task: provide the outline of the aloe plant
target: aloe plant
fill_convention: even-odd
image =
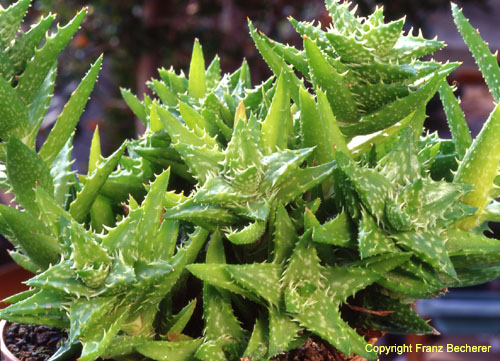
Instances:
[[[427,40],[421,35],[403,34],[404,18],[385,24],[381,7],[366,18],[357,17],[349,2],[341,3],[334,0],[327,0],[326,5],[333,22],[325,32],[321,26],[289,19],[291,23],[304,40],[304,50],[299,50],[272,40],[254,28],[253,24],[249,21],[250,33],[259,51],[275,74],[282,72],[286,74],[292,96],[296,103],[300,102],[299,89],[302,83],[295,74],[295,69],[315,88],[320,88],[325,92],[341,130],[349,139],[357,135],[370,134],[395,124],[426,104],[436,90],[440,80],[453,70],[456,63],[445,66],[434,61],[423,61],[417,60],[443,47],[444,44],[436,40]]]
[[[2,183],[13,191],[20,207],[1,206],[0,229],[19,250],[12,255],[18,263],[38,274],[27,282],[31,289],[5,300],[13,304],[0,312],[0,317],[19,322],[43,323],[69,329],[69,340],[52,359],[61,359],[81,343],[81,361],[99,358],[136,359],[138,354],[156,360],[266,360],[297,347],[314,334],[346,355],[354,354],[374,360],[378,355],[367,351],[363,329],[402,333],[433,333],[437,332],[411,309],[413,299],[436,297],[448,288],[478,284],[500,277],[500,242],[482,235],[488,221],[499,221],[498,193],[498,117],[496,108],[478,137],[472,140],[461,109],[444,77],[458,65],[417,60],[443,46],[440,42],[402,34],[403,20],[385,24],[381,8],[367,18],[357,17],[348,2],[326,1],[334,24],[326,31],[315,25],[291,21],[304,39],[304,51],[271,40],[250,25],[251,37],[276,76],[253,88],[249,66],[245,61],[235,73],[222,75],[217,55],[207,68],[201,45],[195,41],[188,74],[164,69],[148,84],[156,96],[142,100],[123,88],[122,95],[136,116],[146,124],[146,131],[139,139],[126,142],[106,160],[101,157],[99,134],[96,129],[90,149],[89,174],[76,177],[70,170],[71,134],[97,76],[100,60],[94,65],[66,107],[42,148],[36,153],[32,141],[39,128],[4,122],[5,175]],[[17,98],[31,115],[52,93],[54,75],[42,81],[31,106],[29,98],[37,91],[19,88],[21,81],[36,85],[42,77],[27,65],[18,78],[2,77],[5,93],[0,98],[10,113],[17,111]],[[495,95],[497,88],[496,71],[485,72],[493,66],[489,50],[457,8],[452,7],[455,20]],[[445,141],[434,134],[421,135],[427,100],[439,89],[454,139]],[[0,23],[19,25],[27,3],[22,0],[0,14]],[[49,39],[30,61],[50,46],[43,58],[57,59]],[[303,82],[295,75],[298,70],[309,82]],[[46,69],[44,61],[31,67]]]
[[[63,205],[69,200],[68,195],[74,183],[74,175],[71,171],[72,134],[96,81],[101,64],[102,58],[98,59],[88,72],[59,116],[55,125],[40,150],[36,153],[35,144],[36,136],[49,106],[55,82],[57,57],[77,30],[85,15],[86,9],[81,10],[66,26],[59,28],[57,32],[49,36],[45,34],[54,19],[53,14],[43,18],[26,33],[17,30],[31,2],[24,0],[16,3],[0,12],[0,26],[2,30],[2,52],[0,85],[2,106],[0,111],[1,123],[0,163],[5,171],[1,173],[1,184],[4,189],[11,191],[15,194],[15,199],[25,211],[16,210],[6,207],[2,207],[2,214],[9,219],[8,224],[17,239],[17,243],[26,255],[32,256],[37,260],[33,262],[18,253],[12,253],[14,259],[30,270],[44,269],[59,257],[60,249],[55,240],[48,237],[43,238],[43,231],[38,235],[27,227],[14,224],[14,218],[24,219],[25,225],[31,223],[38,224],[37,218],[40,213],[33,188],[38,185],[54,196],[59,204]],[[42,254],[46,254],[48,258],[44,259]],[[38,46],[45,39],[43,46]]]
[[[82,359],[95,359],[103,353],[121,328],[129,328],[137,338],[149,333],[155,312],[140,313],[142,292],[152,279],[157,280],[163,276],[175,277],[182,269],[181,265],[176,273],[173,268],[186,257],[181,251],[169,265],[163,260],[157,263],[150,251],[143,261],[136,260],[129,249],[120,251],[116,238],[127,243],[119,232],[128,232],[132,218],[119,222],[120,213],[113,209],[131,193],[141,202],[146,192],[143,186],[153,175],[153,169],[142,159],[122,156],[126,147],[126,142],[108,158],[101,157],[97,131],[91,149],[89,173],[79,182],[71,168],[71,156],[73,133],[97,79],[103,57],[92,66],[62,111],[47,138],[39,150],[35,150],[35,139],[48,107],[54,89],[57,57],[79,27],[86,13],[85,8],[68,24],[45,38],[46,31],[54,19],[52,15],[44,18],[26,34],[17,30],[30,3],[23,0],[0,12],[0,27],[2,31],[1,121],[1,141],[2,186],[14,194],[18,207],[0,206],[2,231],[18,249],[10,255],[21,266],[37,274],[29,283],[32,289],[13,298],[17,303],[2,313],[2,317],[18,322],[41,323],[70,329],[70,342],[59,352],[63,354],[77,341],[83,344]],[[156,223],[149,220],[159,208],[151,199],[155,192],[150,192],[150,198],[139,208],[133,197],[128,207],[141,228],[137,231],[141,235]],[[169,172],[164,172],[154,187],[160,193],[166,189]],[[125,307],[116,307],[125,293],[132,297]],[[136,296],[125,290],[135,284],[142,284]],[[106,192],[105,183],[110,183],[122,189]],[[203,237],[203,230],[193,234],[194,243]],[[93,324],[98,318],[101,325],[97,334]],[[136,318],[144,319],[144,326],[133,322]],[[112,252],[105,247],[106,242],[114,248]],[[81,323],[83,319],[88,320],[84,327]],[[165,294],[158,290],[161,300]],[[168,247],[166,253],[176,249]]]

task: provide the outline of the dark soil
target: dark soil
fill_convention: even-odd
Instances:
[[[341,361],[352,360],[336,350],[328,344],[318,339],[309,338],[304,345],[281,355],[276,356],[271,360],[276,361]]]
[[[273,361],[366,361],[366,359],[360,356],[348,356],[342,353],[323,340],[315,337],[311,337],[301,346],[284,354],[276,356],[271,359]],[[368,342],[373,343],[377,339],[383,335],[383,333],[377,331],[357,330],[366,338]]]
[[[59,329],[51,327],[36,325],[29,325],[13,323],[8,323],[4,330],[5,341],[6,345],[10,352],[22,361],[44,361],[50,358],[67,338],[67,334]]]
[[[335,357],[335,351],[330,345],[326,344],[320,340],[309,338],[306,343],[299,347],[284,354],[272,358],[273,361],[335,361],[339,360]]]

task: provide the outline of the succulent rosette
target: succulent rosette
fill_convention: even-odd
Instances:
[[[222,74],[217,55],[207,68],[201,46],[196,40],[188,74],[164,69],[148,83],[155,96],[141,101],[128,90],[121,90],[125,101],[147,129],[137,140],[127,141],[107,159],[101,156],[99,135],[96,130],[90,149],[88,174],[75,174],[71,169],[72,134],[97,78],[101,59],[93,65],[67,104],[42,147],[37,152],[34,141],[54,90],[56,57],[77,30],[86,10],[41,43],[54,16],[44,18],[28,32],[16,34],[30,1],[22,0],[0,12],[0,136],[1,186],[15,195],[18,207],[0,206],[0,230],[16,246],[12,259],[36,275],[27,282],[31,289],[5,300],[13,304],[0,312],[0,316],[11,321],[52,325],[69,330],[69,340],[52,359],[61,359],[81,347],[79,360],[90,361],[99,358],[136,359],[139,354],[155,360],[266,360],[302,345],[310,336],[318,337],[342,352],[376,360],[377,354],[367,351],[368,331],[406,333],[430,333],[437,332],[411,309],[414,299],[437,297],[449,288],[479,284],[500,277],[500,242],[483,235],[489,221],[500,221],[498,181],[500,116],[496,108],[475,140],[471,137],[459,104],[445,78],[458,64],[418,60],[444,46],[441,42],[403,33],[404,19],[385,24],[381,7],[365,19],[356,15],[349,2],[326,1],[333,22],[328,29],[289,19],[305,42],[302,50],[272,40],[249,24],[251,37],[275,75],[254,88],[247,62],[231,74]],[[453,18],[477,61],[496,102],[500,96],[500,72],[494,55],[454,4]],[[453,139],[441,139],[435,134],[422,134],[427,101],[439,90]]]

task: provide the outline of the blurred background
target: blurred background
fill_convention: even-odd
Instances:
[[[49,131],[61,109],[89,67],[101,53],[105,54],[103,69],[86,111],[80,122],[75,141],[75,170],[86,172],[89,146],[94,128],[99,125],[104,155],[109,155],[125,138],[133,138],[143,130],[120,96],[119,86],[129,88],[141,98],[143,93],[150,93],[144,83],[152,77],[158,77],[157,67],[171,67],[187,72],[194,38],[200,39],[207,64],[219,53],[223,72],[235,71],[246,57],[252,71],[252,80],[255,85],[272,75],[256,50],[248,33],[246,17],[250,18],[258,28],[272,38],[301,48],[301,40],[287,20],[288,16],[307,21],[318,20],[325,26],[331,22],[322,0],[142,0],[34,0],[25,23],[27,27],[38,20],[41,14],[56,11],[59,23],[66,24],[82,6],[88,6],[88,15],[81,29],[59,59],[58,79],[55,96],[43,125],[41,140]],[[453,290],[443,299],[419,302],[416,306],[419,312],[433,319],[433,323],[444,335],[421,338],[414,336],[404,338],[392,335],[385,336],[382,341],[389,345],[406,342],[435,344],[462,343],[493,346],[489,354],[427,354],[389,355],[380,360],[500,360],[500,279],[486,285],[464,290]],[[456,82],[469,125],[475,135],[493,107],[493,101],[475,64],[453,23],[449,0],[354,0],[361,15],[368,15],[378,5],[384,5],[386,20],[394,20],[406,15],[406,30],[421,29],[426,38],[437,36],[449,46],[434,55],[439,60],[459,60],[464,64],[451,75],[451,81]],[[491,49],[500,49],[498,22],[500,18],[500,0],[465,0],[457,2],[475,27],[480,28],[482,36],[489,42]],[[449,137],[439,99],[435,97],[428,106],[427,128]],[[0,269],[11,273],[13,268],[7,250],[11,246],[3,238],[0,242]],[[18,273],[10,278],[14,284],[26,276]],[[7,284],[0,284],[0,296],[7,291]],[[0,4],[5,7],[15,1],[0,0]]]

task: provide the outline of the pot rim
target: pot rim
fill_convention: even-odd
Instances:
[[[17,357],[12,354],[7,347],[4,340],[4,329],[8,321],[4,320],[0,320],[0,348],[2,356],[2,360],[5,361],[20,361]]]

